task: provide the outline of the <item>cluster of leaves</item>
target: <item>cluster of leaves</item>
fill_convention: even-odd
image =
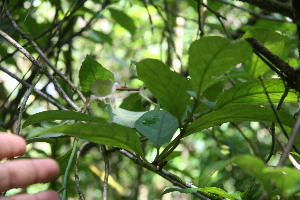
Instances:
[[[138,29],[139,17],[130,15],[119,7],[128,5],[123,1],[105,8],[113,2],[103,0],[101,9],[107,10],[120,35],[113,28],[110,34],[101,30],[90,30],[79,39],[84,39],[80,47],[85,50],[85,42],[108,45],[110,49],[107,58],[111,57],[122,66],[123,62],[113,54],[128,45],[123,61],[133,60],[129,69],[131,76],[122,80],[121,76],[127,68],[115,69],[106,60],[103,65],[96,61],[97,48],[93,47],[88,51],[79,51],[81,59],[85,55],[84,61],[77,65],[81,67],[68,74],[86,98],[82,111],[90,109],[89,115],[79,111],[61,110],[50,110],[27,116],[22,128],[28,132],[27,143],[44,142],[51,144],[52,156],[57,159],[66,178],[62,181],[52,182],[51,187],[58,190],[62,187],[66,191],[74,191],[75,186],[67,182],[70,166],[78,167],[78,160],[73,157],[79,141],[83,143],[88,140],[91,146],[101,145],[103,157],[95,156],[93,151],[88,152],[85,161],[101,162],[107,156],[116,161],[116,168],[129,164],[121,157],[113,158],[115,152],[124,152],[141,166],[162,176],[181,188],[168,188],[162,194],[178,191],[182,193],[191,193],[200,198],[209,199],[247,199],[272,198],[279,195],[283,199],[294,198],[299,191],[300,171],[290,166],[273,168],[264,162],[268,154],[273,157],[272,163],[277,161],[276,152],[283,151],[278,147],[274,148],[276,138],[285,142],[296,122],[295,115],[296,111],[295,106],[299,101],[299,95],[295,89],[289,87],[285,81],[276,76],[270,65],[247,41],[248,37],[256,39],[274,55],[296,66],[298,62],[295,58],[295,37],[291,37],[296,31],[295,25],[282,18],[275,19],[258,19],[255,24],[239,27],[244,34],[240,36],[230,33],[240,39],[233,40],[218,36],[202,36],[204,31],[199,18],[200,39],[194,40],[192,36],[187,37],[187,52],[182,55],[182,62],[187,64],[179,70],[171,66],[172,56],[178,56],[175,50],[172,55],[164,54],[167,58],[165,63],[162,59],[144,58],[157,56],[141,54],[143,48],[137,48],[135,38],[143,37],[144,32]],[[162,22],[166,23],[164,35],[169,35],[167,52],[171,52],[177,35],[172,31],[176,26],[177,2],[164,1],[166,20],[158,6],[162,6],[160,1],[132,1],[140,6],[144,4],[149,17],[150,25],[160,27]],[[200,16],[208,7],[212,13],[207,13],[209,17],[220,19],[219,12],[230,13],[224,2],[211,0],[206,2],[190,0],[182,3],[186,11],[190,10]],[[62,34],[58,34],[59,41],[52,49],[60,49],[66,43],[71,48],[63,53],[65,60],[71,63],[69,54],[74,50],[70,41],[81,32],[74,30],[78,27],[71,23],[62,26]],[[91,172],[104,181],[104,173],[93,164],[81,164],[82,181],[86,186],[90,182],[88,173]],[[102,19],[93,8],[83,8],[78,4],[71,13],[78,19],[91,14]],[[119,171],[109,177],[108,184],[122,196],[131,196],[116,181]],[[272,136],[271,152],[270,145],[257,142],[256,137],[260,137],[258,132],[265,132],[265,127],[270,127]],[[214,31],[225,35],[226,30],[223,24],[213,23],[204,24],[209,33]],[[136,89],[118,103],[119,99],[117,95],[132,88],[118,88],[120,79]],[[71,98],[78,103],[77,94],[62,79],[57,79]],[[196,149],[199,141],[204,141],[209,148],[199,154]],[[68,135],[75,138],[73,149],[66,151]],[[231,190],[225,187],[225,183],[228,178],[236,182],[236,188]],[[180,157],[181,152],[174,151],[178,148],[188,152],[188,158]],[[259,129],[255,130],[248,122],[260,122]],[[157,22],[151,9],[155,9],[162,20]],[[32,15],[28,15],[27,21],[33,22],[42,29]],[[177,175],[163,176],[163,170],[170,170]],[[294,147],[295,151],[300,148],[299,138],[295,138]],[[191,167],[179,167],[190,159],[189,163],[197,163]],[[195,186],[186,184],[181,178],[191,179]],[[27,23],[23,25],[25,30],[31,33],[33,29]],[[8,59],[5,63],[16,65],[15,59]],[[153,175],[148,175],[143,182],[151,182]],[[140,46],[149,46],[148,41],[142,41]],[[132,40],[121,42],[122,37],[128,37]],[[42,130],[32,130],[37,126],[43,126]],[[61,119],[61,124],[52,122]],[[49,28],[50,24],[45,22],[44,26]],[[170,7],[175,9],[174,13],[170,12]],[[246,10],[253,7],[244,5]],[[47,44],[45,39],[39,44]],[[13,103],[11,111],[5,111],[13,114]],[[59,56],[54,60],[63,60]],[[142,170],[136,170],[137,176]],[[275,136],[274,127],[278,128]],[[1,48],[0,52],[8,52]],[[191,143],[194,149],[189,149]],[[237,135],[236,130],[242,133]],[[61,14],[58,10],[57,17]],[[89,102],[92,108],[88,107]]]

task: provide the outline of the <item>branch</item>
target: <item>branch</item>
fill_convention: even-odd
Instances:
[[[273,12],[279,13],[283,15],[292,18],[290,19],[294,19],[294,17],[293,10],[291,6],[287,4],[279,2],[280,1],[264,0],[240,0],[238,1],[246,2],[250,4],[254,5],[262,9],[264,9]]]
[[[43,98],[48,102],[52,104],[58,108],[62,110],[68,110],[60,104],[54,99],[50,96],[49,96],[41,91],[34,88],[33,91],[35,93]],[[27,82],[21,79],[14,74],[12,73],[8,70],[0,65],[0,70],[1,70],[10,76],[15,79],[20,83],[26,87],[28,88],[31,87],[31,86],[32,85]]]
[[[247,12],[255,17],[262,19],[277,21],[283,21],[283,22],[287,20],[281,18],[268,15],[264,15],[264,14],[257,13],[254,11],[241,6],[238,6],[233,3],[229,2],[225,0],[217,0],[220,2],[224,4],[226,4],[233,7],[243,11]]]
[[[160,171],[155,170],[152,168],[146,163],[140,159],[138,159],[138,158],[127,151],[123,149],[120,149],[119,152],[120,153],[127,157],[137,164],[159,175],[165,179],[171,182],[172,184],[181,188],[197,188],[192,183],[188,183],[182,179],[171,173],[170,172],[163,169]],[[204,200],[208,200],[213,199],[220,200],[224,198],[219,198],[215,196],[205,192],[194,192],[192,194],[200,199]]]
[[[9,18],[11,22],[14,27],[21,35],[23,37],[31,44],[41,57],[53,71],[67,83],[80,97],[83,101],[85,101],[85,97],[83,95],[72,82],[68,80],[66,76],[59,71],[51,62],[43,52],[38,46],[35,41],[26,34],[25,33],[18,25],[12,17],[7,8],[6,10],[6,14]],[[61,88],[59,84],[53,76],[45,70],[45,73],[53,83],[58,91],[69,104],[71,107],[77,111],[79,111],[79,109],[76,105],[65,93]],[[33,62],[34,58],[33,60],[26,56],[28,59],[36,65],[40,67],[42,66],[37,61]]]
[[[103,194],[103,200],[107,200],[108,198],[108,186],[109,170],[109,161],[107,153],[106,155],[106,150],[107,150],[105,145],[101,145],[101,151],[104,159],[105,167],[105,175],[104,179]]]
[[[292,67],[287,63],[282,60],[281,58],[274,54],[268,49],[262,45],[259,41],[253,38],[247,38],[246,40],[251,44],[254,49],[254,51],[262,55],[274,65],[282,74],[277,74],[283,78],[283,80],[287,82],[289,87],[290,87],[300,92],[300,74]],[[282,77],[282,75],[283,74],[286,76]],[[278,73],[278,71],[274,71],[277,73]]]
[[[291,135],[282,155],[280,158],[280,160],[277,166],[283,166],[285,163],[292,148],[294,144],[300,129],[300,116],[299,114],[296,122],[293,128]]]
[[[20,134],[21,126],[22,117],[25,110],[25,107],[30,95],[32,92],[35,86],[38,82],[42,76],[41,72],[40,74],[39,72],[36,78],[35,76],[35,79],[32,84],[27,90],[24,96],[23,102],[21,104],[19,111],[18,120],[17,118],[17,123],[16,134],[18,135]]]
[[[1,36],[15,47],[32,62],[34,65],[39,67],[39,70],[43,71],[46,75],[53,83],[55,86],[57,90],[72,108],[78,111],[79,109],[75,103],[71,100],[53,76],[47,71],[46,71],[44,66],[39,62],[23,47],[12,38],[4,32],[1,29],[0,32],[0,36]],[[47,58],[46,59],[50,62]],[[42,54],[44,55],[43,52]]]

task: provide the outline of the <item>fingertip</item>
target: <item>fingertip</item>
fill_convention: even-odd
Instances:
[[[43,168],[47,169],[47,174],[45,174],[45,182],[48,182],[57,178],[59,174],[60,170],[59,164],[54,159],[48,158],[45,158],[41,159],[34,159],[34,162],[35,160],[37,166],[40,166],[42,162]]]
[[[45,191],[34,194],[22,194],[10,197],[0,197],[0,200],[60,200],[60,197],[57,192],[56,192],[52,190],[47,190],[49,191]]]
[[[0,132],[0,159],[6,157],[13,157],[23,155],[26,151],[26,141],[21,137],[17,135],[5,133],[6,132]]]
[[[59,195],[56,191],[50,190],[46,191],[40,192],[39,193],[32,195],[36,197],[34,198],[38,200],[42,199],[45,200],[43,199],[48,200],[60,200],[60,196]]]

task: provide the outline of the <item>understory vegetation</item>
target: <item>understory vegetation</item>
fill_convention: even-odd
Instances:
[[[149,200],[192,199],[214,200],[293,199],[300,198],[300,135],[299,95],[300,89],[300,0],[97,0],[3,0],[0,4],[0,130],[20,135],[27,140],[27,153],[23,156],[32,158],[49,157],[56,159],[61,167],[60,178],[48,184],[37,184],[24,189],[29,193],[50,189],[60,192],[62,200],[71,199]],[[6,192],[7,197],[25,190],[15,189]]]

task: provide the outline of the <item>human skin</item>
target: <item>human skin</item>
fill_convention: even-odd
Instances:
[[[55,179],[59,174],[59,166],[55,160],[47,158],[43,159],[18,159],[6,161],[0,164],[0,193],[8,190],[14,188],[21,188],[37,183],[44,183],[49,182]],[[16,135],[0,132],[0,160],[4,158],[11,158],[23,155],[26,150],[26,141],[21,137]],[[54,191],[44,191],[39,193],[30,195],[31,194],[22,194],[10,197],[0,197],[0,200],[59,200],[60,198],[58,194]]]

